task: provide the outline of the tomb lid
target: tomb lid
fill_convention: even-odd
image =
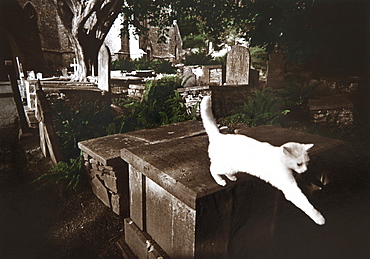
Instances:
[[[150,144],[152,144],[169,141],[171,140],[185,138],[205,133],[202,123],[199,121],[185,121],[183,122],[175,123],[173,124],[151,129],[145,129],[127,133],[124,134],[127,136],[133,137],[136,139],[141,140]]]
[[[333,96],[327,96],[314,99],[309,99],[309,110],[313,111],[314,110],[323,110],[323,109],[327,110],[334,109],[349,108],[353,108],[354,106],[352,102],[347,98],[344,96],[340,95],[337,95]]]
[[[133,147],[144,145],[146,145],[178,139],[201,134],[205,132],[201,122],[197,121],[186,121],[151,129],[145,129],[123,134],[116,134],[83,141],[79,142],[78,145],[80,149],[104,165],[109,165],[113,161],[120,158],[120,151],[122,148]]]
[[[223,188],[229,188],[237,184],[254,179],[253,177],[246,174],[239,174],[237,182],[230,182],[224,187],[219,186],[213,179],[209,170],[210,164],[208,154],[208,138],[205,134],[196,136],[169,141],[138,147],[129,147],[121,150],[121,158],[167,191],[195,210],[197,199],[219,191]],[[274,126],[260,126],[254,128],[242,129],[240,133],[253,137],[261,141],[271,142],[274,145],[279,145],[291,141],[295,141],[303,143],[315,143],[311,153],[316,154],[343,144],[341,141]]]

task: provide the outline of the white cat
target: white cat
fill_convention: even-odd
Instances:
[[[211,163],[210,170],[215,181],[221,186],[225,186],[226,182],[222,177],[223,174],[232,181],[237,181],[235,174],[239,172],[245,172],[255,176],[271,184],[284,193],[286,199],[290,201],[308,215],[316,224],[323,225],[325,221],[324,217],[310,203],[298,186],[293,175],[292,170],[300,174],[306,172],[309,159],[307,152],[314,144],[303,144],[292,142],[286,143],[279,147],[272,146],[271,144],[265,142],[261,142],[247,136],[235,134],[224,134],[220,133],[212,114],[211,101],[210,96],[205,96],[201,103],[201,114],[204,127],[209,137],[209,146],[208,151]]]

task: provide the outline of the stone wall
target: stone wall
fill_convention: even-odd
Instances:
[[[318,124],[327,124],[336,125],[341,127],[353,125],[354,121],[354,107],[353,103],[343,96],[339,95],[335,95],[314,99],[310,99],[309,102],[310,117],[312,122]]]
[[[353,94],[358,90],[358,82],[356,82],[356,78],[322,78],[313,93],[315,98],[309,100],[308,107],[309,105],[310,116],[311,122],[318,124],[324,124],[335,125],[341,127],[345,127],[352,126],[354,122],[354,105],[350,97]]]
[[[236,108],[242,105],[247,98],[247,97],[251,92],[251,88],[248,86],[195,86],[191,87],[180,88],[176,90],[178,91],[185,101],[186,107],[190,112],[194,106],[198,105],[198,115],[199,113],[199,104],[203,96],[210,95],[212,96],[213,109],[215,117],[219,118],[227,116]]]
[[[45,74],[49,74],[61,71],[62,67],[68,67],[72,60],[74,53],[69,42],[64,26],[62,25],[56,10],[55,2],[52,0],[11,0],[7,1],[2,1],[7,12],[5,13],[10,17],[3,20],[11,25],[1,24],[15,45],[13,51],[15,51],[14,56],[19,56],[21,62],[25,71],[30,70],[41,71]],[[10,5],[17,5],[15,9]]]
[[[124,217],[128,215],[127,207],[128,197],[126,192],[127,190],[127,176],[128,172],[127,169],[127,165],[124,161],[120,161],[110,162],[109,165],[105,165],[97,159],[92,153],[82,152],[83,154],[86,169],[87,169],[93,192],[107,207],[111,208],[113,212]]]

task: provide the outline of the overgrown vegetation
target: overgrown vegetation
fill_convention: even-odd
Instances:
[[[253,68],[258,70],[262,71],[263,74],[265,74],[267,70],[267,66],[266,62],[268,59],[268,53],[266,50],[266,45],[256,45],[258,46],[253,46],[249,48],[250,53],[251,57],[251,64]]]
[[[81,101],[72,107],[67,104],[65,100],[53,99],[51,101],[53,113],[53,119],[55,131],[59,138],[62,152],[64,157],[67,159],[79,157],[80,151],[76,145],[80,141],[107,135],[106,126],[112,121],[114,117],[110,110],[110,104],[108,100],[85,101]]]
[[[300,65],[295,62],[290,61],[287,65],[285,79],[285,87],[279,91],[285,99],[288,108],[297,108],[302,109],[306,108],[308,103],[308,99],[311,97],[313,92],[318,85],[319,81],[311,80],[302,74],[302,69],[301,65]]]
[[[132,60],[128,59],[123,59],[117,60],[112,62],[112,70],[118,70],[125,71],[129,72],[137,70],[152,70],[156,72],[156,73],[173,74],[177,72],[176,68],[172,66],[172,65],[169,61],[165,60],[150,60],[145,58],[141,58],[139,59]]]
[[[67,101],[52,97],[49,100],[51,105],[53,117],[54,127],[59,138],[61,148],[65,161],[60,162],[50,169],[49,173],[40,176],[34,182],[44,181],[48,182],[57,183],[65,182],[67,187],[76,188],[83,177],[85,173],[83,169],[83,162],[77,143],[84,140],[103,136],[116,133],[122,133],[145,128],[150,128],[196,118],[195,117],[195,109],[189,112],[186,108],[185,104],[182,98],[176,90],[182,86],[183,78],[176,76],[166,76],[159,80],[152,80],[147,82],[145,91],[142,100],[128,98],[111,100],[101,99],[94,101],[81,101],[75,104],[71,104]],[[110,108],[112,102],[116,105],[124,108],[126,112],[123,115],[115,116]]]
[[[52,183],[57,184],[61,183],[66,185],[66,188],[70,188],[75,189],[83,179],[85,176],[84,164],[82,156],[80,156],[74,159],[70,158],[69,163],[62,161],[56,165],[50,168],[48,173],[42,175],[34,180],[33,182],[44,182],[44,184],[48,183]]]
[[[219,57],[214,58],[209,54],[206,52],[202,51],[194,53],[186,54],[184,59],[183,62],[186,65],[226,65],[226,55]]]
[[[132,102],[124,104],[123,107],[130,108],[131,112],[129,115],[123,115],[116,117],[112,123],[108,126],[110,134],[127,132],[144,128],[150,128],[196,118],[195,117],[195,112],[187,112],[185,104],[176,89],[182,87],[182,83],[183,79],[181,77],[173,76],[168,76],[158,80],[152,80],[147,83],[143,98],[141,101],[137,100],[132,100]]]
[[[225,122],[230,125],[238,123],[242,123],[246,124],[251,127],[268,124],[275,125],[281,125],[281,119],[290,111],[285,108],[285,103],[283,98],[278,96],[275,91],[270,88],[266,88],[265,90],[258,90],[254,91],[252,95],[248,97],[243,106],[237,109],[233,112],[234,114],[225,118]]]

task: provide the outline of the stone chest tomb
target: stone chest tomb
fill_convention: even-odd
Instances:
[[[124,235],[122,242],[126,250],[126,255],[133,254],[139,258],[241,258],[240,249],[237,244],[240,239],[251,245],[266,242],[272,237],[279,217],[279,203],[286,202],[277,190],[258,179],[246,174],[238,174],[238,182],[228,182],[226,187],[218,186],[209,173],[208,140],[201,123],[197,121],[188,121],[155,129],[143,130],[125,134],[116,135],[80,142],[79,145],[88,158],[93,157],[100,161],[102,170],[113,170],[118,178],[123,177],[125,183],[118,186],[118,194],[122,193],[121,202],[124,221]],[[342,142],[318,136],[272,126],[259,126],[261,127],[241,129],[238,133],[247,135],[262,141],[267,141],[275,145],[280,145],[288,141],[298,141],[304,143],[316,143],[311,153],[315,157],[320,156],[330,149],[342,144]],[[101,175],[93,170],[94,177],[107,189],[105,181]],[[258,254],[258,248],[251,248],[250,257]],[[302,213],[302,220],[312,221]],[[107,190],[113,198],[114,190]]]

